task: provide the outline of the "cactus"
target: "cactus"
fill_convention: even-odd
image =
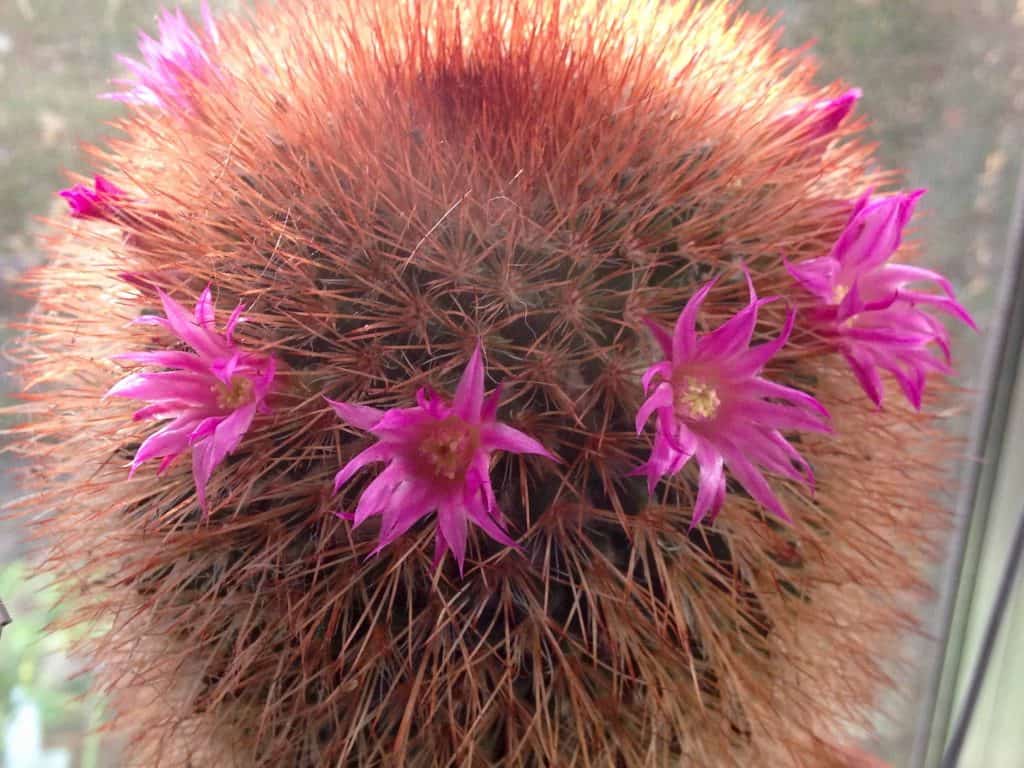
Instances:
[[[869,726],[913,616],[947,514],[933,499],[951,452],[935,403],[943,397],[948,337],[936,310],[970,321],[950,294],[903,290],[907,281],[944,281],[932,272],[879,266],[896,251],[917,195],[866,198],[892,185],[849,115],[860,92],[813,85],[814,63],[800,52],[779,49],[775,27],[724,2],[666,4],[649,0],[289,0],[200,24],[167,13],[115,97],[129,104],[117,138],[95,151],[97,181],[65,192],[73,214],[49,227],[49,262],[27,278],[37,304],[18,348],[25,391],[15,448],[31,460],[19,514],[39,516],[53,549],[47,563],[81,605],[73,620],[104,626],[87,652],[142,765],[535,766],[844,765],[854,729]],[[901,383],[911,402],[881,397],[881,370]],[[759,364],[725,382],[741,349]],[[439,484],[416,496],[421,458]],[[710,369],[699,355],[714,346],[729,351]],[[401,440],[384,426],[393,412],[404,418]],[[729,401],[734,432],[714,431]],[[457,473],[466,497],[443,494]],[[879,278],[858,278],[868,255]],[[422,438],[424,419],[446,425]]]

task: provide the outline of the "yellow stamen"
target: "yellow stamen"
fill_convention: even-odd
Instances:
[[[715,389],[705,381],[699,380],[684,381],[681,386],[676,388],[675,404],[676,410],[684,416],[695,419],[704,420],[711,419],[716,415],[720,405],[720,399]]]
[[[833,288],[832,303],[836,305],[841,304],[849,292],[849,287],[841,284]]]
[[[233,376],[228,385],[218,381],[210,388],[217,394],[217,406],[226,409],[235,409],[252,401],[254,397],[254,388],[252,380],[244,376]]]
[[[430,472],[435,478],[453,481],[462,477],[467,470],[478,442],[475,432],[464,422],[456,417],[450,417],[435,426],[423,439],[418,448],[418,452]]]

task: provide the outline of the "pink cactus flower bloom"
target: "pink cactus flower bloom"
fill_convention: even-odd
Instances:
[[[694,455],[699,466],[699,485],[691,526],[697,526],[708,514],[713,518],[722,506],[726,489],[726,467],[754,500],[782,520],[790,519],[763,474],[764,470],[813,487],[813,474],[809,465],[781,434],[786,431],[830,432],[828,412],[814,397],[795,389],[775,383],[759,375],[766,363],[784,346],[793,327],[795,312],[789,311],[783,328],[777,339],[751,348],[759,308],[779,297],[758,299],[748,277],[750,304],[709,334],[697,334],[696,317],[715,280],[700,288],[681,311],[672,334],[652,322],[647,322],[665,358],[648,368],[641,379],[647,398],[636,415],[637,434],[641,433],[652,415],[658,416],[652,450],[648,461],[633,473],[646,475],[650,493],[661,478],[679,473]]]
[[[490,480],[491,455],[497,451],[554,458],[538,441],[520,431],[496,420],[501,388],[484,399],[484,369],[481,350],[478,345],[461,378],[451,405],[423,388],[417,394],[417,407],[382,410],[357,404],[327,400],[339,417],[350,425],[373,434],[379,441],[352,458],[335,476],[335,493],[366,465],[376,462],[389,462],[362,492],[352,518],[356,527],[375,514],[382,517],[380,539],[374,555],[403,534],[414,524],[432,511],[437,511],[434,566],[451,550],[462,574],[466,554],[468,522],[474,523],[490,537],[507,546],[517,546],[507,533]]]
[[[956,299],[950,281],[935,271],[904,264],[887,263],[901,243],[903,229],[911,218],[916,202],[926,191],[922,190],[872,199],[870,190],[857,201],[844,231],[827,256],[787,266],[792,276],[821,302],[809,315],[811,326],[834,343],[845,358],[866,394],[880,408],[884,399],[879,369],[892,373],[911,405],[920,410],[928,372],[951,373],[950,341],[946,326],[928,310],[947,314],[976,329],[973,318]],[[942,293],[914,289],[907,286],[919,282],[937,284]]]
[[[861,89],[853,88],[833,99],[822,100],[788,110],[777,117],[778,124],[788,129],[800,124],[806,127],[805,139],[812,140],[826,136],[834,132],[850,113],[862,95]]]
[[[72,218],[110,220],[112,205],[116,200],[126,197],[125,192],[101,175],[95,175],[94,180],[94,186],[91,190],[87,185],[77,184],[72,187],[60,191],[60,195],[68,202]]]
[[[172,369],[168,371],[132,373],[108,390],[107,395],[146,401],[150,404],[134,413],[134,420],[151,419],[166,421],[165,425],[141,444],[131,465],[131,474],[143,463],[154,458],[162,459],[158,472],[163,472],[177,457],[191,448],[193,473],[200,505],[207,512],[206,486],[214,470],[240,443],[257,413],[268,413],[267,398],[271,391],[275,375],[274,357],[242,351],[233,339],[233,332],[241,317],[241,305],[234,310],[222,334],[215,331],[215,312],[208,286],[201,295],[192,316],[178,303],[158,289],[166,317],[143,315],[137,322],[158,325],[169,331],[195,351],[169,350],[120,354],[117,359]]]
[[[105,97],[131,104],[156,106],[167,111],[190,111],[193,105],[185,82],[190,79],[200,82],[209,82],[218,72],[209,55],[207,47],[219,44],[219,34],[206,1],[200,6],[206,34],[200,37],[180,8],[174,12],[163,10],[158,17],[159,40],[155,40],[144,33],[140,33],[139,42],[142,62],[122,55],[117,58],[128,69],[131,77],[114,82],[128,87],[121,92],[104,94]]]

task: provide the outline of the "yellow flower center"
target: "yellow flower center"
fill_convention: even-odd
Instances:
[[[833,288],[832,303],[836,305],[841,304],[849,292],[849,287],[841,284]]]
[[[452,481],[463,478],[479,442],[477,432],[456,416],[450,416],[432,427],[419,444],[418,453],[423,460],[426,467],[434,478]]]
[[[217,406],[226,409],[234,409],[251,402],[255,395],[253,381],[246,376],[236,375],[231,378],[230,383],[226,385],[218,380],[211,388],[217,397]]]
[[[721,403],[720,399],[714,387],[701,379],[683,380],[682,386],[677,386],[675,390],[675,409],[681,415],[692,419],[705,420],[713,418],[717,413]]]

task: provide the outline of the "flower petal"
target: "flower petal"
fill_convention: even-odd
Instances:
[[[739,379],[756,376],[764,367],[787,342],[795,322],[795,311],[790,309],[780,333],[774,340],[759,345],[748,350],[724,365],[730,375]]]
[[[452,405],[454,412],[461,418],[470,423],[480,423],[484,394],[484,370],[481,347],[478,343],[472,356],[460,379]]]
[[[672,369],[671,362],[664,361],[653,365],[648,368],[643,375],[641,381],[644,393],[647,394],[651,383],[656,376],[666,379],[670,378]]]
[[[442,535],[447,548],[451,550],[458,565],[460,576],[464,574],[464,565],[468,533],[465,513],[462,505],[458,499],[444,498],[438,506],[437,515],[439,531]]]
[[[488,452],[498,450],[518,454],[528,454],[539,455],[554,460],[553,456],[540,442],[517,429],[503,423],[492,423],[481,427],[481,449]]]
[[[672,342],[672,361],[676,364],[689,360],[694,354],[696,350],[696,318],[703,303],[712,288],[717,281],[717,277],[704,284],[689,300],[680,314],[675,325]]]
[[[362,468],[371,463],[390,460],[394,455],[394,449],[386,443],[378,443],[365,449],[354,457],[339,470],[335,477],[333,491],[335,495],[346,482],[350,479]]]
[[[135,455],[128,475],[132,476],[140,465],[153,458],[158,458],[170,455],[175,456],[187,450],[189,445],[188,436],[194,428],[198,420],[190,416],[183,416],[168,424],[145,439],[140,446]]]
[[[822,257],[794,264],[789,262],[785,264],[787,271],[806,290],[828,303],[832,303],[834,291],[837,285],[837,279],[840,268],[839,262],[834,257]]]
[[[145,365],[152,365],[170,368],[178,368],[198,373],[205,373],[209,370],[207,365],[197,356],[191,353],[182,351],[153,351],[149,352],[124,353],[113,356],[112,359],[119,360],[125,360]]]
[[[848,349],[844,352],[844,356],[865,393],[879,408],[882,406],[883,392],[881,381],[876,368],[872,361],[865,356]]]
[[[208,378],[194,373],[182,371],[139,373],[131,374],[118,382],[105,394],[104,398],[113,396],[152,401],[172,400],[211,408],[216,407],[216,398]]]
[[[784,509],[762,473],[746,459],[742,451],[731,451],[725,456],[725,460],[731,473],[751,496],[756,501],[763,507],[784,521],[791,523],[791,519]]]
[[[716,515],[720,508],[724,497],[725,488],[724,465],[724,457],[718,452],[705,445],[698,447],[696,454],[700,469],[699,478],[698,495],[695,505],[690,528],[696,527],[710,513],[712,517]]]
[[[362,430],[372,430],[380,421],[383,416],[384,412],[376,408],[359,404],[336,401],[323,397],[340,418],[348,424]]]
[[[671,409],[674,403],[673,386],[667,382],[661,382],[644,402],[638,410],[635,420],[635,426],[637,434],[641,434],[644,430],[647,422],[655,411],[666,408]]]
[[[198,326],[183,307],[158,287],[157,291],[163,306],[166,317],[172,332],[198,352],[202,357],[215,358],[225,353],[226,347],[216,339],[212,332]]]
[[[663,354],[670,360],[672,357],[672,335],[658,324],[652,318],[645,318],[644,322],[651,332],[656,342],[662,350]]]
[[[215,322],[214,310],[213,305],[210,285],[208,284],[201,294],[194,309],[194,318],[196,324],[205,329],[212,330]]]

